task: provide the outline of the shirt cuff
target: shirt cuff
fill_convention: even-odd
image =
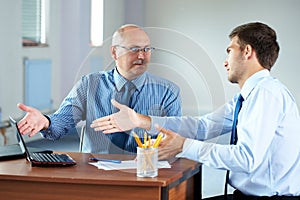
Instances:
[[[198,153],[199,151],[202,147],[203,142],[201,141],[197,141],[193,139],[187,138],[186,139],[184,143],[182,152],[176,155],[176,157],[181,157],[193,160],[198,160]]]
[[[46,138],[48,134],[49,135],[51,132],[51,127],[50,129],[51,125],[51,120],[49,116],[45,115],[44,115],[48,120],[49,121],[49,125],[47,129],[40,130],[40,132],[43,136],[44,137]]]
[[[49,124],[48,129],[51,125],[51,121],[49,116],[45,115],[44,115],[48,120],[49,122]],[[46,130],[46,129],[45,128],[45,130]]]

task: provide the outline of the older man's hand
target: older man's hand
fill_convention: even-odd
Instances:
[[[119,112],[94,120],[90,126],[92,128],[96,131],[103,131],[103,133],[107,134],[117,132],[130,130],[137,127],[146,129],[150,129],[151,124],[151,120],[150,117],[137,113],[132,109],[125,105],[123,105],[114,100],[112,100],[112,105],[119,109]]]
[[[49,126],[49,120],[38,110],[32,107],[27,106],[24,104],[20,103],[16,106],[18,106],[18,108],[26,112],[26,114],[18,123],[18,127],[21,134],[29,134],[30,137],[34,136],[37,133],[41,130],[43,129],[47,129]]]

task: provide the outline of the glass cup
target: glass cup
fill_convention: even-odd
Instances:
[[[158,148],[143,148],[137,147],[137,176],[140,177],[156,177],[158,174],[158,165],[157,167],[158,159]]]

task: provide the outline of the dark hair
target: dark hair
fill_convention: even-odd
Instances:
[[[277,60],[279,52],[279,46],[276,40],[277,40],[276,32],[271,28],[267,25],[259,22],[255,22],[253,23],[249,23],[236,27],[229,35],[230,39],[236,36],[238,37],[238,42],[240,46],[241,50],[244,50],[245,46],[249,44],[255,51],[259,62],[265,69],[271,70],[271,68]]]

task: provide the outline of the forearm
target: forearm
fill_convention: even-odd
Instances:
[[[146,130],[150,130],[151,128],[151,117],[146,115],[140,114],[138,114],[138,120],[139,118],[138,122],[137,127],[142,128]]]
[[[55,140],[67,134],[69,130],[75,127],[74,121],[72,117],[67,115],[62,115],[55,113],[54,114],[47,116],[49,117],[49,121],[45,118],[48,122],[51,122],[47,128],[40,131],[44,137],[51,140]]]

